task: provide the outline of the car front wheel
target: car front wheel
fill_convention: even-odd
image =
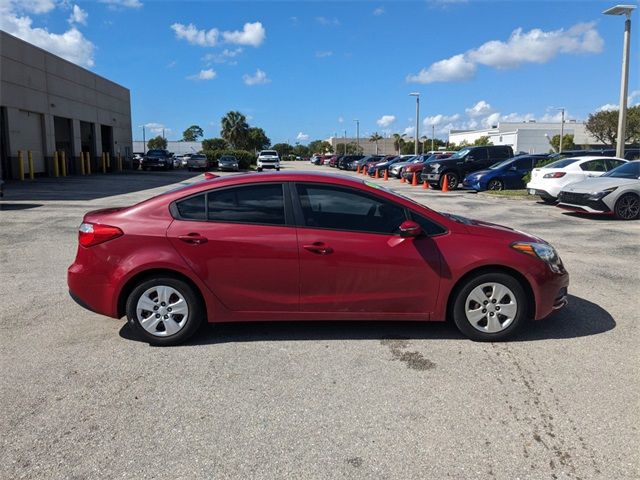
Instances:
[[[502,181],[498,179],[493,179],[489,181],[488,186],[488,190],[493,191],[500,191],[504,189],[504,185]]]
[[[449,190],[453,190],[457,189],[459,182],[459,178],[457,174],[455,173],[449,172],[442,176],[440,180],[440,188],[442,189],[446,177],[448,184],[448,188]]]
[[[526,294],[521,284],[513,277],[507,274],[498,272],[491,272],[474,276],[465,282],[456,292],[453,307],[453,320],[460,331],[472,340],[481,341],[495,341],[504,340],[512,336],[528,318],[529,310]]]
[[[639,218],[640,214],[640,199],[636,194],[628,193],[621,196],[616,202],[614,211],[616,218],[624,220],[631,220]]]
[[[143,281],[132,291],[127,300],[126,307],[127,318],[141,336],[151,344],[167,346],[180,344],[193,335],[201,324],[204,316],[204,309],[199,298],[190,285],[179,279],[168,277],[160,277]]]

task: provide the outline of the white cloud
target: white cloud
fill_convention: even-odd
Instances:
[[[97,0],[101,3],[109,5],[109,7],[113,9],[122,8],[140,8],[144,5],[138,0]]]
[[[38,14],[47,13],[53,10],[56,6],[56,2],[53,0],[33,0],[22,2],[18,2],[9,0],[2,3],[11,3],[15,4],[18,3],[18,5],[14,5],[14,7],[18,7],[20,11]]]
[[[466,114],[471,117],[483,116],[493,112],[493,109],[490,104],[483,100],[480,100],[472,107],[465,109]]]
[[[640,97],[640,90],[634,90],[628,94],[627,100],[627,104],[628,108],[640,105],[640,103],[636,102],[635,101],[637,97]],[[614,104],[608,103],[597,108],[597,111],[610,111],[619,110],[619,104]]]
[[[442,82],[468,80],[473,77],[479,64],[501,69],[515,68],[526,63],[546,63],[561,54],[591,54],[600,53],[603,49],[604,41],[595,28],[595,22],[577,24],[567,29],[561,29],[550,31],[535,29],[525,32],[520,28],[514,30],[507,41],[493,40],[485,43],[479,47],[434,63],[429,68],[424,68],[416,75],[409,75],[406,81],[422,83]]]
[[[389,127],[389,126],[395,122],[396,118],[394,115],[384,115],[377,120],[376,121],[377,125],[383,128]]]
[[[46,13],[56,6],[50,2],[43,0],[28,3],[15,4],[10,1],[0,0],[0,29],[25,41],[83,67],[90,67],[94,65],[93,57],[95,48],[94,44],[90,41],[74,26],[62,33],[53,33],[46,28],[34,27],[32,18],[26,15],[22,16],[18,12]]]
[[[174,60],[170,62],[164,67],[170,69],[175,67],[177,65],[177,61]]]
[[[243,48],[238,47],[233,49],[225,49],[219,53],[211,53],[204,55],[203,60],[209,64],[213,63],[235,65],[238,61],[232,60],[243,52]]]
[[[71,24],[75,23],[85,25],[87,24],[88,13],[80,8],[78,5],[73,5],[72,13],[68,19],[68,22]]]
[[[217,43],[220,31],[215,28],[208,30],[199,30],[195,25],[191,24],[186,25],[178,23],[173,23],[170,28],[174,30],[177,39],[185,39],[188,43],[205,47],[208,46],[215,46]]]
[[[303,132],[299,132],[296,137],[296,140],[300,142],[304,142],[308,140],[310,138],[308,134],[304,134]]]
[[[339,118],[338,116],[338,122],[340,123],[344,123],[344,119],[341,115]]]
[[[228,31],[222,32],[222,36],[226,42],[239,45],[244,45],[257,47],[261,45],[266,37],[266,32],[261,22],[256,22],[252,23],[245,23],[242,31]]]
[[[259,69],[257,69],[255,74],[253,75],[246,74],[242,77],[245,84],[251,86],[268,83],[270,80],[265,72]]]
[[[320,25],[325,26],[333,26],[335,27],[340,25],[340,21],[336,18],[328,18],[321,16],[317,17],[316,16],[316,20]]]
[[[430,67],[421,69],[419,73],[415,75],[411,75],[407,76],[407,82],[419,83],[428,84],[426,83],[457,81],[468,80],[474,76],[476,69],[476,65],[468,60],[463,54],[458,54],[450,58],[433,63]]]
[[[411,126],[404,129],[403,134],[404,135],[409,136],[413,136],[415,131],[415,127]]]
[[[171,132],[171,129],[168,128],[163,124],[155,122],[149,122],[151,123],[144,124],[144,127],[152,133],[158,134],[162,134],[164,132],[165,134]]]
[[[201,70],[198,74],[192,75],[187,77],[187,79],[200,81],[201,80],[211,80],[215,78],[217,74],[213,69],[208,69],[204,70]]]
[[[619,109],[619,105],[609,104],[605,104],[597,108],[597,111],[610,111],[617,110]]]
[[[385,14],[385,10],[383,7],[379,7],[375,9],[374,8],[373,12],[372,12],[374,16],[380,16]]]
[[[242,31],[221,31],[215,27],[208,30],[202,29],[198,29],[194,24],[190,23],[186,25],[179,23],[175,23],[170,26],[175,32],[176,38],[185,40],[191,44],[206,47],[215,46],[221,37],[224,42],[232,44],[252,46],[256,47],[260,46],[266,37],[266,31],[259,21],[254,23],[245,23]]]
[[[435,126],[447,123],[451,123],[456,121],[460,118],[460,114],[456,114],[449,116],[441,114],[438,114],[434,116],[428,116],[423,119],[423,126],[428,127]]]
[[[318,58],[324,58],[329,57],[333,55],[333,52],[331,51],[318,51],[315,56]]]

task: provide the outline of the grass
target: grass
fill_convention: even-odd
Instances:
[[[481,193],[496,197],[503,197],[519,199],[529,199],[532,197],[528,193],[526,189],[521,189],[517,190],[513,190],[491,191],[485,191]]]

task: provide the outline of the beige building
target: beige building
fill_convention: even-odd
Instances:
[[[99,159],[103,152],[109,152],[113,159],[119,154],[126,158],[132,154],[132,140],[130,94],[128,89],[0,30],[0,176],[5,179],[18,177],[18,151],[32,151],[35,174],[51,174],[53,167],[53,153],[65,151],[68,173],[80,173],[80,152],[89,152],[92,164],[92,171],[97,171]]]
[[[331,137],[326,140],[332,145],[334,152],[342,155],[343,151],[340,147],[337,151],[338,144],[350,143],[359,144],[363,150],[363,154],[368,155],[372,155],[376,154],[376,143],[369,141],[368,137],[359,139],[347,137]],[[394,146],[394,138],[384,138],[377,141],[378,154],[383,155],[389,155],[396,154],[397,152]],[[412,141],[412,139],[404,138],[407,140]]]

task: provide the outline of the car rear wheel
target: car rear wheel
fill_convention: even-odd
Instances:
[[[440,182],[440,186],[441,190],[443,186],[444,185],[445,177],[446,176],[448,184],[448,188],[449,190],[453,190],[457,189],[459,182],[459,178],[457,174],[452,172],[449,172],[441,176]]]
[[[512,336],[528,318],[529,312],[527,297],[521,284],[512,276],[498,272],[477,275],[469,279],[457,290],[453,306],[453,318],[456,325],[463,334],[475,341],[495,341],[504,340]]]
[[[487,188],[491,191],[500,191],[504,189],[504,185],[502,181],[498,179],[493,179],[489,181]]]
[[[182,343],[195,333],[202,322],[204,315],[204,309],[199,298],[191,286],[181,280],[169,277],[160,277],[143,281],[132,291],[127,300],[126,311],[128,319],[134,326],[137,332],[148,342],[155,345],[174,345]]]
[[[640,199],[636,194],[628,193],[621,196],[616,202],[614,211],[616,218],[624,220],[631,220],[639,218],[640,214]]]

